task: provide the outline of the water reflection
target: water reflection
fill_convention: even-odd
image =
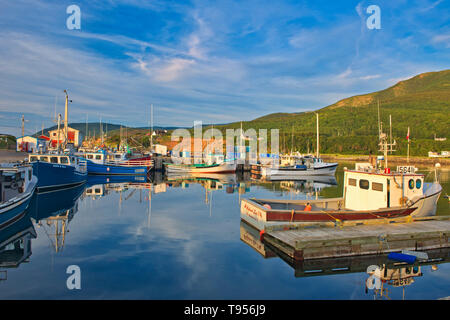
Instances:
[[[13,268],[18,268],[23,262],[29,262],[29,259],[32,253],[31,246],[31,239],[36,238],[36,232],[30,219],[29,215],[26,215],[0,232],[0,283],[7,280],[8,276],[8,269]]]
[[[388,259],[387,254],[341,257],[337,258],[315,259],[298,261],[293,259],[275,247],[268,243],[261,241],[259,231],[248,224],[243,220],[241,220],[240,227],[240,240],[250,247],[258,253],[265,259],[272,258],[279,258],[289,265],[294,270],[294,277],[299,278],[333,276],[345,274],[351,274],[366,273],[368,277],[361,279],[361,286],[364,287],[366,295],[372,295],[374,299],[391,299],[390,293],[393,288],[402,288],[402,298],[406,299],[406,288],[414,283],[416,278],[425,276],[421,269],[425,266],[431,266],[431,271],[436,271],[439,264],[448,263],[450,260],[450,248],[443,248],[424,251],[428,254],[428,259],[419,261],[414,264],[400,263]]]

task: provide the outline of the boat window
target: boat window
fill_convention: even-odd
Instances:
[[[50,157],[50,162],[53,163],[58,163],[58,157]]]
[[[414,189],[414,180],[412,179],[410,179],[408,183],[409,189],[412,189],[410,190]]]
[[[93,155],[89,154],[87,155],[87,159],[93,159]]]
[[[64,164],[68,164],[69,162],[68,158],[66,157],[60,157],[60,163]]]
[[[408,274],[412,273],[411,272],[411,269],[408,267],[405,268],[405,273]]]
[[[413,269],[413,273],[417,274],[419,271],[419,267],[418,266],[414,266]]]
[[[40,161],[47,162],[49,162],[49,160],[47,156],[41,156],[40,159]]]
[[[32,179],[32,171],[30,168],[28,171],[28,180],[31,181]]]
[[[350,178],[348,180],[348,185],[355,186],[356,186],[356,179]]]
[[[361,189],[363,189],[368,190],[369,188],[369,181],[364,179],[360,179],[362,180],[359,180],[359,185]]]
[[[91,189],[87,189],[86,192],[88,194],[92,193],[92,190]]]
[[[120,153],[119,155],[115,155],[115,156],[117,159],[121,158]]]
[[[417,179],[416,182],[416,188],[419,189],[420,189],[422,185],[422,181],[419,179]]]
[[[97,160],[101,160],[101,155],[96,155],[95,159]]]
[[[373,182],[372,185],[372,190],[379,191],[383,191],[383,185],[384,184],[380,183]]]
[[[29,160],[30,162],[34,162],[38,160],[39,159],[35,156],[30,156]]]
[[[101,191],[101,189],[95,189],[96,194],[97,193],[100,193]]]

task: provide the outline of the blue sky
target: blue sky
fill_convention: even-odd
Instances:
[[[73,102],[70,107],[70,121],[79,122],[100,120],[134,126],[146,126],[149,122],[150,104],[154,104],[154,124],[164,126],[192,126],[195,119],[208,123],[222,123],[252,119],[272,112],[297,112],[321,108],[349,96],[380,90],[422,72],[448,69],[450,64],[450,0],[410,1],[231,1],[148,1],[128,0],[86,1],[0,0],[0,132],[20,135],[20,115],[27,117],[26,134],[51,125],[57,96],[57,113],[63,113],[63,90],[67,89]],[[66,26],[66,8],[74,3],[81,8],[81,30],[69,30]],[[369,5],[378,5],[381,10],[381,29],[368,29],[365,22],[370,15],[365,11]]]

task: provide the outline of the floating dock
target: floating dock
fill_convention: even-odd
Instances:
[[[295,277],[305,277],[351,273],[358,273],[367,271],[368,266],[373,265],[386,266],[389,268],[401,268],[408,264],[387,259],[389,255],[386,253],[371,255],[345,256],[334,258],[311,259],[305,260],[296,260],[286,254],[274,246],[270,245],[270,241],[261,241],[259,231],[254,228],[242,220],[240,225],[241,235],[241,240],[248,245],[266,259],[275,257],[279,257],[293,269]],[[426,250],[429,259],[423,260],[418,259],[414,264],[415,266],[432,265],[450,262],[450,247],[445,248]]]
[[[276,249],[296,261],[315,259],[347,257],[351,256],[378,255],[405,250],[424,250],[445,248],[450,247],[448,239],[450,232],[450,216],[418,218],[401,218],[392,220],[382,219],[374,221],[366,221],[362,220],[349,223],[336,224],[328,223],[317,224],[293,223],[262,223],[246,215],[241,215],[242,220],[257,230],[261,231],[262,242]]]

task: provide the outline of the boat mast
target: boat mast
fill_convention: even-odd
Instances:
[[[57,152],[59,155],[60,151],[60,126],[61,118],[61,114],[58,114],[58,118],[57,122],[58,128],[57,145]]]
[[[67,146],[68,138],[68,104],[69,102],[67,90],[64,90],[65,96],[66,94],[65,103],[65,112],[64,127],[65,143]],[[72,100],[69,101],[72,102]]]
[[[292,124],[291,140],[291,157],[293,153],[293,140],[294,128]]]
[[[150,113],[150,131],[151,129],[150,136],[150,150],[152,153],[153,147],[153,104],[151,104]]]

